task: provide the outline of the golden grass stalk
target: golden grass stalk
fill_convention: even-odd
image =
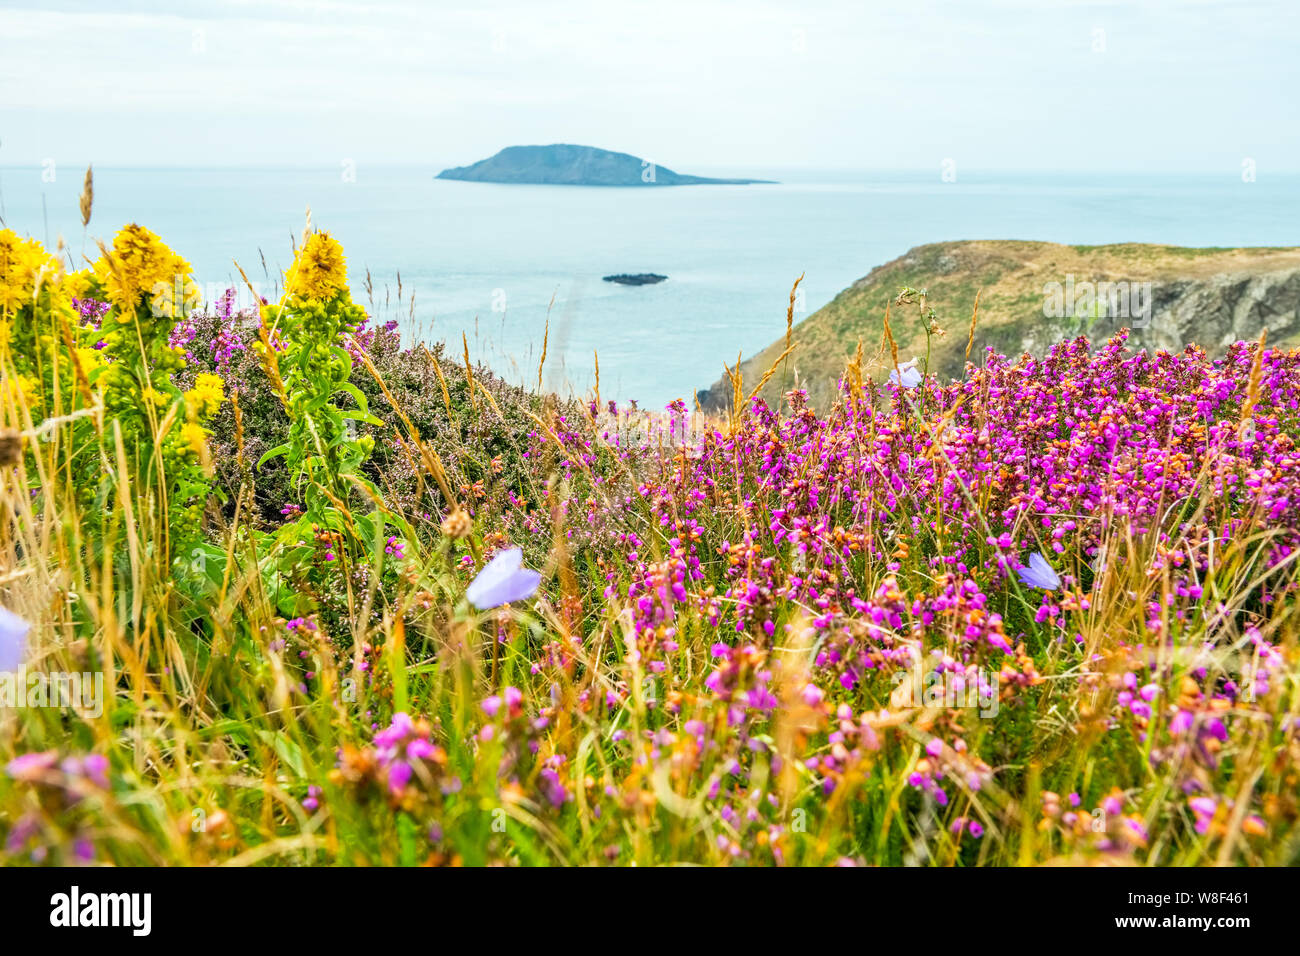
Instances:
[[[773,376],[781,364],[796,347],[793,343],[787,345],[786,349],[779,355],[763,375],[758,384],[748,395],[747,400],[755,397]]]
[[[544,329],[544,335],[538,368],[537,381],[537,388],[541,391],[544,364],[547,356],[548,341],[549,335],[549,309]]]
[[[737,362],[733,370],[723,366],[732,386],[732,400],[730,414],[730,427],[734,432],[743,406],[742,396],[743,392],[741,361],[743,353],[738,353]]]
[[[289,407],[286,387],[279,372],[278,361],[278,355],[270,340],[265,324],[260,324],[258,328],[258,336],[261,347],[257,351],[260,363],[282,405],[287,411]]]
[[[92,166],[88,166],[85,177],[82,191],[79,201],[79,207],[84,229],[88,226],[92,212],[94,199]]]
[[[1243,401],[1240,420],[1243,424],[1252,418],[1253,410],[1258,398],[1260,384],[1262,377],[1262,365],[1267,337],[1267,326],[1261,332],[1255,352],[1248,380],[1246,397]]]
[[[59,331],[64,345],[68,352],[73,369],[77,387],[87,406],[96,406],[95,398],[86,373],[78,355],[70,324],[66,321],[58,321]]]
[[[859,337],[854,356],[847,364],[845,372],[845,378],[848,384],[851,401],[856,402],[863,386],[863,347],[861,338]]]
[[[970,356],[973,344],[973,340],[977,324],[978,309],[979,301],[982,290],[978,290],[976,296],[969,329],[968,340],[965,351],[965,361],[969,361]]]
[[[464,353],[464,362],[466,373],[468,390],[472,408],[477,411],[477,399],[475,395],[475,384],[469,355],[467,337],[464,331],[462,331],[462,337]]]
[[[457,424],[450,398],[448,386],[438,361],[423,343],[421,348],[432,366],[439,381],[446,411],[452,424]]]
[[[234,419],[235,429],[234,435],[236,443],[236,461],[241,473],[247,473],[243,419],[243,413],[239,401],[237,388],[230,391],[230,397]]]
[[[802,273],[794,282],[790,293],[787,314],[785,342],[787,354],[791,346],[793,319],[797,290],[807,273]]]
[[[892,334],[889,318],[890,314],[890,306],[887,302],[883,323],[883,327],[885,340],[889,347],[892,364],[896,375],[901,384],[901,372],[898,359],[898,349],[897,344]]]
[[[389,403],[402,422],[412,443],[419,452],[426,468],[434,479],[443,495],[449,509],[453,511],[459,508],[458,500],[452,492],[441,457],[421,437],[418,430],[389,388],[371,359],[365,352],[361,350],[360,355],[363,365],[378,385]],[[437,369],[437,364],[432,355],[428,356]],[[468,364],[468,352],[466,360]]]

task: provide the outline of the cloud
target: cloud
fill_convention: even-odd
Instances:
[[[692,0],[613,4],[601,2],[351,3],[340,0],[222,0],[216,3],[64,2],[0,5],[0,163],[29,163],[50,155],[112,163],[186,163],[201,149],[211,163],[333,163],[339,151],[374,162],[470,162],[513,142],[579,141],[650,154],[671,166],[915,166],[954,156],[965,166],[1056,168],[1090,163],[1076,152],[1111,138],[1123,151],[1104,150],[1092,162],[1140,168],[1205,168],[1248,154],[1274,165],[1300,157],[1300,130],[1283,122],[1294,80],[1295,17],[1281,4],[1200,0],[1188,17],[1185,4],[1006,0],[896,4],[845,2],[735,4]],[[1212,114],[1215,136],[1195,134]]]

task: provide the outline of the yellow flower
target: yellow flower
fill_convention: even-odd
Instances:
[[[223,383],[221,378],[217,375],[209,373],[202,373],[197,376],[194,387],[186,393],[186,400],[195,413],[203,417],[210,417],[218,411],[223,400]]]
[[[341,244],[327,233],[315,233],[309,236],[286,274],[285,283],[286,293],[304,298],[325,301],[330,300],[347,287],[346,264]]]
[[[104,358],[100,351],[90,347],[76,347],[76,354],[79,362],[84,372],[88,373],[103,364]]]
[[[161,407],[166,404],[167,398],[165,394],[156,388],[148,387],[143,390],[142,395],[143,399],[151,402],[157,407]]]
[[[103,287],[106,299],[123,311],[134,310],[144,296],[148,296],[157,315],[172,316],[177,314],[178,299],[190,300],[196,293],[189,263],[173,252],[152,231],[131,223],[118,232],[109,255],[101,257],[94,265],[95,276]]]
[[[15,402],[22,401],[29,409],[40,407],[40,392],[37,381],[32,377],[20,374],[6,382],[10,398]]]
[[[37,283],[49,281],[47,277],[58,277],[61,271],[58,261],[47,254],[42,246],[34,240],[21,238],[11,229],[0,230],[0,313],[10,313],[16,311],[32,300]]]
[[[69,299],[86,299],[91,291],[91,285],[94,279],[94,275],[90,269],[65,274],[63,281],[63,288]]]
[[[202,426],[192,421],[188,421],[181,426],[181,437],[195,457],[202,459],[206,452],[206,433]]]

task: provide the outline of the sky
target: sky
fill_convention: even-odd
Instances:
[[[0,166],[163,165],[185,166],[419,164],[437,168],[474,162],[512,144],[570,142],[621,150],[687,173],[768,169],[938,169],[947,161],[962,169],[1202,172],[1237,170],[1248,160],[1261,172],[1300,172],[1300,0],[906,0],[709,2],[705,0],[527,0],[336,2],[332,0],[235,0],[144,2],[113,0],[0,0]]]

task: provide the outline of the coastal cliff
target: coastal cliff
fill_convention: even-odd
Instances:
[[[814,408],[828,404],[838,379],[862,342],[864,373],[881,382],[893,364],[883,345],[883,323],[887,304],[900,362],[925,355],[926,335],[917,304],[895,302],[902,288],[924,289],[938,330],[931,340],[930,369],[943,381],[961,376],[977,292],[979,296],[978,318],[970,353],[971,362],[981,362],[987,346],[1007,355],[1042,354],[1056,342],[1082,334],[1100,343],[1122,328],[1129,328],[1131,346],[1176,351],[1193,342],[1213,353],[1240,339],[1256,339],[1266,327],[1271,344],[1300,344],[1300,248],[1192,248],[1138,244],[1071,246],[1040,242],[986,240],[936,243],[920,246],[868,273],[792,329],[796,348],[760,393],[771,404],[788,388],[806,388]],[[785,349],[784,335],[740,364],[747,394]],[[696,396],[704,409],[719,410],[730,406],[733,389],[725,375]]]

